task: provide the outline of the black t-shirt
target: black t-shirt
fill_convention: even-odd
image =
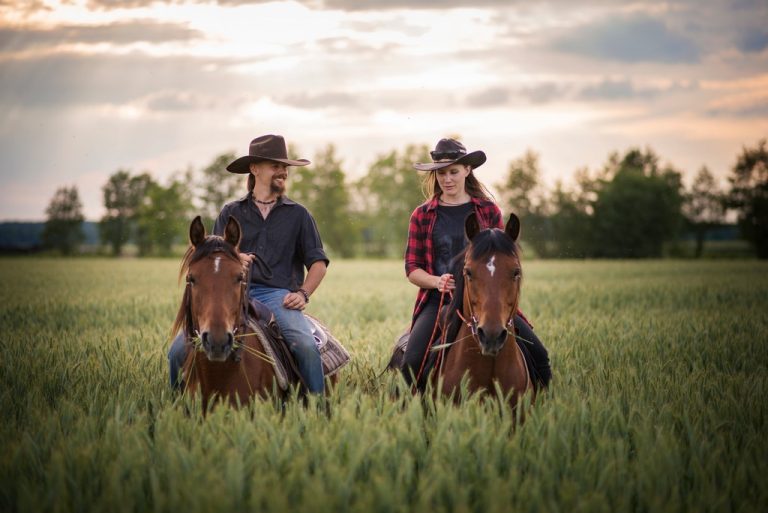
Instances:
[[[467,215],[472,212],[474,207],[472,201],[461,205],[451,206],[438,205],[437,210],[437,216],[433,231],[434,263],[435,275],[439,276],[452,271],[451,266],[452,259],[465,248],[467,242],[465,238],[464,228]]]
[[[304,283],[304,268],[308,268],[315,262],[321,260],[328,264],[329,260],[324,251],[318,230],[314,220],[305,207],[283,196],[279,198],[265,220],[249,195],[224,206],[216,221],[213,232],[222,236],[230,215],[240,223],[241,231],[240,253],[257,253],[268,265],[272,274],[271,278],[264,277],[255,263],[251,269],[251,282],[277,288],[295,291]]]

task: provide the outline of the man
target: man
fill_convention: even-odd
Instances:
[[[308,321],[302,312],[325,275],[329,261],[324,251],[316,223],[307,209],[284,195],[289,166],[304,166],[311,163],[306,159],[293,160],[287,158],[287,149],[283,136],[265,135],[252,140],[248,155],[238,158],[226,167],[229,172],[248,175],[248,195],[224,206],[215,223],[213,233],[222,235],[230,215],[241,224],[242,236],[240,244],[241,258],[245,265],[251,265],[250,298],[265,304],[273,313],[310,393],[323,393],[324,383],[321,359]],[[172,386],[178,386],[178,375],[186,354],[183,337],[177,337],[169,353]],[[268,266],[270,273],[264,273],[261,266],[253,264],[256,253]]]

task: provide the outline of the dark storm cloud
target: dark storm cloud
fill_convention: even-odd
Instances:
[[[200,32],[178,24],[160,23],[149,20],[138,20],[129,22],[120,22],[97,26],[75,25],[64,25],[51,29],[37,29],[6,27],[0,28],[0,52],[11,52],[31,48],[56,46],[62,44],[73,44],[78,43],[87,44],[110,43],[119,45],[140,42],[158,43],[201,39],[205,36]]]
[[[184,91],[193,86],[199,95],[214,97],[224,97],[243,90],[249,86],[249,79],[238,76],[236,80],[226,69],[231,61],[186,57],[151,57],[141,54],[119,55],[90,55],[67,54],[20,60],[6,59],[0,63],[0,108],[52,108],[100,104],[122,104],[149,97],[163,91]],[[159,100],[158,106],[170,104]]]
[[[633,63],[640,62],[653,62],[674,64],[685,63],[694,63],[699,61],[700,51],[693,40],[670,29],[660,20],[644,15],[632,17],[612,17],[571,29],[551,42],[551,47],[556,50],[595,58]]]

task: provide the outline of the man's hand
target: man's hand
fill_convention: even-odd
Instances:
[[[299,310],[303,310],[306,306],[306,302],[304,296],[299,292],[291,292],[284,297],[283,305],[289,309]]]

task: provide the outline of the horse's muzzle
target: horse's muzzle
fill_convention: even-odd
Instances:
[[[202,345],[208,359],[209,360],[215,362],[225,362],[232,352],[233,349],[234,339],[233,333],[228,331],[218,336],[213,336],[211,332],[206,331],[201,334]]]
[[[481,327],[478,327],[478,339],[482,355],[494,357],[497,356],[507,340],[509,333],[507,329],[503,328],[499,331],[487,332]]]

